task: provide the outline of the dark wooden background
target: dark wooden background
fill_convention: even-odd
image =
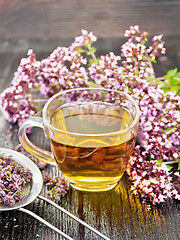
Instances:
[[[40,0],[0,0],[0,34],[1,38],[41,38],[46,39],[59,38],[63,38],[65,39],[77,36],[82,28],[95,33],[99,37],[122,37],[125,29],[132,25],[138,24],[142,30],[145,30],[153,34],[158,34],[162,33],[167,36],[180,35],[180,28],[179,24],[180,20],[180,0],[90,0]]]
[[[163,34],[167,49],[166,58],[159,60],[155,68],[157,75],[165,74],[168,70],[175,67],[180,68],[180,0],[75,0],[0,0],[0,93],[9,85],[22,57],[25,57],[29,48],[33,48],[37,55],[38,60],[46,57],[58,46],[69,46],[75,37],[79,35],[82,28],[92,32],[99,38],[95,45],[98,50],[98,55],[111,51],[120,53],[120,47],[125,40],[123,36],[124,32],[131,25],[139,25],[141,30],[149,32],[151,36],[159,34]],[[130,183],[125,174],[123,178],[114,190],[104,193],[84,193],[76,191],[70,188],[69,194],[58,203],[89,224],[93,226],[113,240],[157,240],[180,240],[180,204],[176,201],[170,200],[160,206],[153,207],[151,211],[147,211],[147,204],[142,204],[141,200],[138,196],[134,196],[130,190]],[[17,211],[0,213],[0,240],[32,240],[36,239],[51,240],[58,240],[62,238],[51,230],[29,216]],[[72,237],[77,240],[90,239],[100,239],[71,220],[55,209],[39,200],[38,200],[26,207],[43,217],[62,230],[66,231]],[[7,136],[8,124],[0,112],[0,147],[4,147],[15,149],[18,143],[17,130],[16,128],[11,139]],[[48,165],[47,171],[53,176],[59,174],[58,170]],[[42,135],[35,135],[31,137],[42,145],[44,144]],[[43,190],[42,194],[47,191]]]

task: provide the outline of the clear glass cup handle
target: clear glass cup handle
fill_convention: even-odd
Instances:
[[[57,165],[53,157],[52,153],[46,150],[42,149],[31,142],[28,138],[26,134],[26,130],[29,128],[35,127],[39,127],[43,129],[44,129],[43,124],[43,118],[39,117],[30,117],[23,122],[19,129],[19,138],[20,142],[22,145],[28,152],[42,161],[46,162],[52,165]]]

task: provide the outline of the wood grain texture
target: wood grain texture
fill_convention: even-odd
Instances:
[[[147,211],[147,204],[142,204],[141,200],[138,196],[134,196],[130,190],[130,182],[125,174],[118,186],[114,189],[108,192],[102,193],[87,193],[75,191],[71,188],[66,197],[62,198],[58,204],[100,231],[113,240],[167,240],[180,240],[180,205],[177,201],[170,200],[159,206],[152,207],[151,211]],[[33,47],[39,60],[45,57],[59,45],[69,44],[69,41],[49,40],[26,40],[22,39],[16,40],[0,40],[0,93],[7,87],[8,87],[21,58],[25,57],[28,49]],[[59,240],[63,238],[31,217],[18,211],[0,212],[0,240],[33,240],[37,239],[44,240]],[[100,239],[89,231],[60,212],[41,200],[36,199],[35,201],[26,207],[27,208],[50,222],[60,229],[64,231],[76,240],[83,240]],[[172,37],[167,39],[167,45],[168,61],[157,63],[157,70],[165,73],[171,67],[178,66],[180,56],[176,53],[180,52],[179,45],[179,38]],[[8,124],[0,113],[0,146],[15,149],[18,143],[17,128],[15,128],[12,138],[7,136]],[[107,41],[101,38],[97,44],[100,48],[99,54],[112,50],[119,51],[117,46],[125,40],[117,37]],[[46,148],[47,144],[44,140],[42,131],[41,133],[32,134],[32,141],[37,142]],[[52,176],[56,176],[60,174],[57,168],[48,165],[47,170]],[[46,189],[43,189],[41,194],[46,193]]]
[[[48,39],[57,38],[62,39],[74,37],[80,34],[81,29],[86,29],[89,31],[93,31],[97,36],[106,38],[109,37],[122,37],[125,30],[129,28],[129,26],[138,24],[143,31],[147,31],[153,35],[162,33],[166,36],[173,36],[180,35],[180,13],[180,0],[95,0],[69,0],[67,1],[59,0],[0,0],[0,38],[39,38]]]

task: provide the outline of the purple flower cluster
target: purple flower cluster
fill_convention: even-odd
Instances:
[[[106,88],[121,90],[125,91],[133,96],[137,101],[139,105],[141,113],[139,124],[138,138],[140,143],[138,153],[136,148],[130,162],[128,171],[130,178],[133,182],[133,189],[135,193],[138,192],[144,197],[148,197],[154,203],[163,202],[166,197],[175,197],[176,199],[180,199],[180,194],[175,190],[171,181],[170,173],[167,167],[165,172],[164,162],[173,163],[173,161],[178,162],[180,158],[180,96],[173,92],[166,93],[161,89],[160,85],[154,84],[147,81],[147,77],[155,78],[155,74],[153,68],[152,63],[157,56],[165,53],[162,40],[162,36],[153,37],[153,44],[147,48],[145,45],[148,35],[146,32],[140,33],[138,26],[130,28],[124,35],[130,38],[122,47],[122,53],[121,57],[122,61],[122,66],[118,64],[120,57],[111,53],[105,56],[101,56],[99,61],[91,65],[90,70],[90,74],[94,82]],[[166,180],[162,185],[159,179],[154,187],[149,187],[154,178],[161,179],[161,176],[164,176]],[[148,178],[144,175],[146,171],[145,166],[147,165]],[[141,171],[139,170],[138,165],[141,167]],[[144,165],[143,167],[141,165],[141,161]],[[154,172],[152,175],[152,167]],[[147,195],[147,187],[149,189]],[[161,197],[157,197],[159,193]]]
[[[174,159],[180,159],[180,147],[178,147],[180,144],[180,127],[180,117],[179,113],[180,109],[180,96],[179,96],[172,92],[166,94],[157,86],[149,86],[146,90],[147,94],[143,96],[141,92],[141,97],[139,101],[139,105],[141,110],[141,115],[139,127],[139,140],[141,145],[145,150],[146,154],[150,155],[151,159],[165,161],[171,161]],[[137,88],[133,93],[135,92],[137,97],[138,91]]]
[[[5,90],[0,96],[0,107],[7,119],[13,123],[18,121],[20,125],[22,121],[29,116],[34,114],[38,109],[32,94],[34,88],[38,89],[47,99],[59,91],[71,88],[85,87],[93,85],[124,91],[133,96],[137,101],[140,107],[141,115],[139,123],[138,140],[138,144],[129,163],[128,172],[129,176],[132,181],[132,186],[134,193],[140,193],[144,198],[148,197],[154,204],[162,202],[168,197],[174,197],[180,200],[180,194],[175,190],[168,170],[164,164],[179,162],[180,156],[180,96],[173,92],[164,92],[159,85],[152,81],[146,79],[155,79],[155,74],[153,64],[158,56],[165,53],[164,43],[162,40],[162,35],[153,37],[151,46],[148,43],[148,32],[140,32],[139,26],[132,26],[125,32],[125,36],[129,39],[121,47],[122,55],[118,56],[111,52],[99,58],[95,57],[95,49],[92,45],[96,40],[96,36],[82,29],[82,35],[75,38],[75,41],[69,48],[59,47],[45,59],[37,61],[33,52],[31,50],[27,59],[23,59],[19,67],[9,88]],[[60,184],[57,178],[53,184]],[[86,65],[89,61],[90,65]],[[52,187],[57,191],[56,187]]]
[[[91,45],[97,40],[96,36],[94,36],[92,32],[88,33],[87,30],[82,29],[82,33],[81,36],[76,37],[74,43],[72,43],[70,47],[70,51],[73,52],[75,51],[81,53],[85,51],[85,50],[81,48],[84,47],[90,50]]]
[[[67,48],[62,47],[62,48],[58,47],[49,57],[35,64],[37,75],[37,79],[40,86],[40,92],[48,98],[60,91],[65,90],[70,88],[83,87],[89,86],[87,84],[88,76],[86,71],[83,65],[86,65],[86,60],[80,54],[76,52],[72,52]]]
[[[116,90],[120,90],[124,88],[123,79],[121,79],[122,83],[121,81],[122,84],[119,84],[119,80],[122,73],[122,67],[118,65],[118,63],[121,59],[121,57],[120,56],[116,56],[113,52],[110,52],[110,53],[104,56],[101,56],[98,62],[94,63],[89,67],[89,71],[90,77],[95,83],[103,87],[108,88],[115,88]]]
[[[24,197],[24,196],[21,191],[21,190],[25,184],[31,181],[32,176],[31,172],[27,169],[24,168],[14,161],[11,156],[6,157],[2,155],[0,157],[0,204],[7,205],[13,205],[17,202],[21,201]]]
[[[34,105],[33,98],[31,93],[32,87],[36,87],[35,70],[33,64],[35,61],[35,55],[30,49],[28,53],[28,58],[26,58],[22,59],[20,65],[17,70],[11,83],[9,88],[6,89],[1,93],[0,98],[0,106],[1,110],[8,121],[14,123],[18,121],[19,125],[27,118],[32,115],[36,112],[36,106]]]
[[[130,166],[127,172],[128,172],[130,178],[133,182],[134,183],[131,188],[133,190],[134,194],[136,194],[140,193],[140,194],[143,199],[147,198],[154,204],[160,203],[163,202],[168,196],[169,198],[173,197],[176,199],[180,200],[180,196],[175,188],[171,183],[172,178],[169,174],[169,170],[165,164],[163,163],[157,164],[157,160],[153,160],[149,161],[145,152],[141,150],[139,145],[138,144],[135,148],[134,153],[130,160],[129,164]]]
[[[61,197],[64,197],[69,189],[65,180],[63,177],[57,176],[54,179],[45,171],[42,172],[44,182],[45,182],[48,189],[47,194],[45,196],[50,199],[54,199],[58,201],[60,201]]]
[[[38,167],[41,171],[43,179],[44,182],[48,190],[46,195],[44,196],[50,199],[55,199],[59,201],[61,197],[64,197],[67,193],[69,189],[65,180],[63,177],[55,177],[55,179],[54,179],[44,170],[47,165],[47,163],[41,161],[30,154],[26,151],[24,149],[20,143],[16,148],[16,151],[20,152],[32,160]]]

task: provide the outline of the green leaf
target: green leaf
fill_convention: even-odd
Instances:
[[[169,170],[170,170],[174,167],[170,165],[166,165]]]
[[[178,170],[180,170],[180,160],[178,163]]]
[[[97,62],[95,60],[91,58],[90,60],[89,58],[89,64],[88,65],[90,66],[95,63]]]
[[[170,133],[173,129],[173,127],[169,127],[164,130],[162,128],[162,131],[166,133]]]
[[[156,161],[158,162],[156,163],[160,163],[164,162],[160,159]]]
[[[79,53],[81,53],[79,54],[86,52],[80,47],[76,47],[75,50]]]
[[[102,87],[101,86],[97,84],[90,80],[89,82],[88,80],[88,85],[91,87],[98,88]]]
[[[161,85],[163,87],[161,87],[165,92],[172,91],[177,93],[178,94],[179,94],[180,88],[180,72],[178,72],[177,68],[173,69],[172,69],[168,71],[166,75],[163,76],[164,80],[159,82],[157,81],[155,82]]]
[[[176,78],[171,77],[169,80],[170,85],[173,86],[180,86],[180,80]]]
[[[100,58],[96,58],[98,59],[96,60],[92,58],[90,59],[89,60],[88,66],[90,66],[95,63],[98,63]]]
[[[153,63],[157,63],[157,62],[154,58],[153,60],[150,56],[150,61]]]
[[[93,45],[91,48],[91,52],[94,53],[96,52],[96,49]]]
[[[179,87],[177,86],[173,86],[168,89],[164,87],[165,88],[161,88],[165,91],[169,91],[176,92],[178,93]]]
[[[180,78],[180,71],[176,73],[176,77]]]
[[[102,100],[103,100],[105,96],[105,92],[101,92],[101,96]]]
[[[133,88],[128,88],[129,91],[132,92]]]
[[[166,78],[166,76],[174,76],[177,72],[177,68],[173,69],[172,69],[167,72],[167,74],[163,77]]]
[[[151,82],[153,80],[152,77],[148,76],[146,78],[147,81]]]

